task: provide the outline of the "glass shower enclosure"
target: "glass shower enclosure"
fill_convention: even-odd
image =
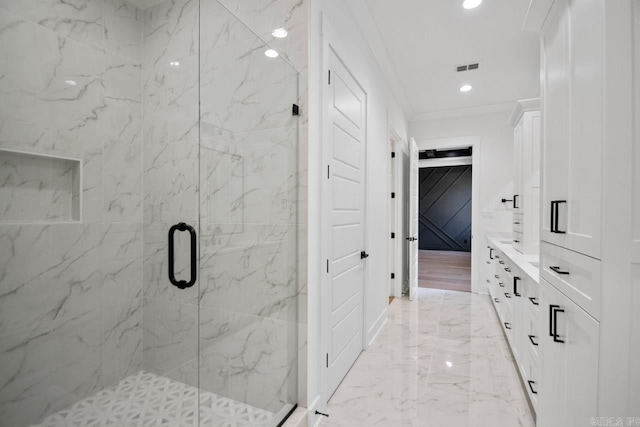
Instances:
[[[268,36],[255,34],[236,15],[238,0],[0,0],[0,426],[158,426],[278,426],[295,407],[297,396],[297,200],[298,120],[294,105],[298,103],[298,72],[281,56],[274,55]]]

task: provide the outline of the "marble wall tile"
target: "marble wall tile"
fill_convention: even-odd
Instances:
[[[174,0],[165,2],[144,11],[144,43],[143,64],[146,70],[156,67],[161,67],[175,61],[180,61],[184,58],[197,55],[199,37],[198,12],[199,0]]]
[[[101,230],[97,227],[90,225],[61,224],[59,225],[40,225],[4,226],[0,227],[0,259],[3,267],[0,285],[0,333],[7,333],[11,331],[37,331],[49,322],[64,318],[73,318],[99,308],[100,287],[103,280],[97,268],[100,261],[100,250]]]
[[[104,49],[117,56],[128,59],[137,63],[141,63],[142,59],[142,39],[143,27],[140,22],[134,17],[130,17],[106,14],[103,19],[104,23]]]
[[[268,58],[264,53],[267,48],[261,40],[255,39],[221,47],[201,59],[201,120],[234,132],[246,132],[264,129],[291,127],[298,119],[291,114],[291,106],[298,101],[297,73],[285,62],[277,58]]]
[[[53,31],[62,36],[96,47],[102,47],[103,13],[103,0],[76,0],[72,2],[61,0],[0,0],[0,7],[20,15],[29,20]]]
[[[145,184],[144,215],[145,223],[164,222],[173,224],[183,221],[194,221],[198,219],[198,155],[199,149],[197,140],[162,144],[144,145],[144,176]]]
[[[292,402],[295,398],[296,354],[289,349],[296,348],[297,339],[295,324],[201,307],[200,318],[200,388],[222,394],[235,400],[275,412],[281,409],[284,403]]]
[[[75,130],[99,136],[98,118],[103,107],[103,88],[101,80],[104,62],[100,51],[70,39],[62,38],[44,27],[25,20],[4,9],[0,9],[0,49],[3,53],[4,62],[0,65],[3,77],[0,81],[0,93],[4,101],[0,104],[0,115],[26,121],[35,121],[56,129]],[[25,49],[29,51],[29,55],[24,55]]]
[[[180,370],[184,365],[193,366],[193,361],[197,359],[198,349],[198,307],[194,305],[145,299],[143,313],[143,366],[145,370],[191,385],[197,380],[197,370]]]
[[[130,144],[125,142],[110,140],[106,141],[104,146],[103,161],[103,217],[105,222],[142,222],[142,197],[143,193],[142,182],[142,159],[143,151],[142,142],[139,137],[136,142]]]
[[[0,335],[0,353],[3,362],[0,366],[0,415],[3,425],[28,425],[48,414],[59,410],[83,397],[91,394],[102,387],[102,336],[100,330],[100,314],[94,312],[81,315],[61,321],[50,322],[38,331],[26,331]]]
[[[297,315],[296,259],[294,234],[296,229],[289,227],[262,226],[253,238],[237,244],[235,239],[231,239],[226,246],[209,245],[210,241],[205,237],[201,243],[201,257],[200,306],[205,307],[285,320],[295,322]]]
[[[144,140],[146,145],[173,142],[198,138],[199,91],[198,82],[198,56],[187,56],[175,61],[162,62],[155,66],[144,69]]]
[[[132,298],[118,305],[109,307],[103,307],[102,316],[103,364],[102,363],[103,385],[107,387],[142,369],[142,342],[143,336],[142,323],[143,319],[142,304],[142,297],[140,293],[137,298]]]

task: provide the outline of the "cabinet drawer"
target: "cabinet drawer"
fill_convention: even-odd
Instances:
[[[524,374],[524,381],[527,393],[529,396],[535,411],[537,412],[538,402],[538,395],[540,388],[540,366],[538,357],[529,348],[529,351],[525,351],[523,357],[522,369]]]
[[[527,310],[527,315],[525,319],[525,324],[523,329],[525,344],[525,346],[538,361],[539,357],[542,327],[538,313],[534,312],[532,309],[525,306],[525,310]]]
[[[599,260],[557,246],[542,242],[541,247],[540,270],[541,277],[545,279],[568,297],[579,306],[596,319],[599,319],[601,276],[601,264]]]
[[[522,233],[514,231],[512,241],[513,239],[513,246],[518,252],[523,253],[524,247],[524,242],[523,244],[524,236]]]
[[[513,231],[516,232],[523,233],[524,221],[524,215],[520,214],[518,215],[514,214],[513,219]]]
[[[525,284],[523,297],[525,298],[524,304],[534,315],[539,316],[540,309],[540,305],[539,284],[534,281],[530,279],[527,279]]]

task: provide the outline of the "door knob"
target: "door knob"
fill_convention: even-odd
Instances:
[[[407,237],[406,240],[411,242],[419,240],[415,237]]]
[[[368,255],[370,254],[366,253],[366,251],[361,251],[361,259],[365,259],[366,258],[370,256]]]

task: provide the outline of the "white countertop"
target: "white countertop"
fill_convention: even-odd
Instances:
[[[494,246],[502,252],[519,268],[533,280],[537,283],[539,283],[539,267],[537,266],[539,262],[539,255],[525,255],[513,248],[511,237],[497,234],[495,235],[487,235],[487,239],[490,244]],[[531,264],[536,262],[536,265]]]

